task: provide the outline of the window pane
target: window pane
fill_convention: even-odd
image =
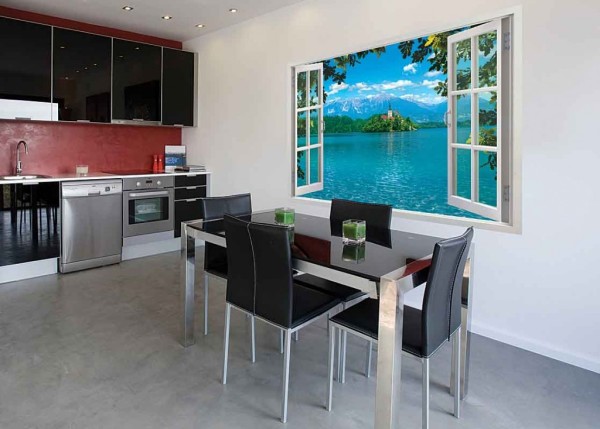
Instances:
[[[316,183],[321,181],[319,169],[320,159],[321,148],[310,149],[310,184]]]
[[[310,72],[310,105],[312,106],[320,104],[319,93],[319,84],[320,70],[314,70]]]
[[[471,144],[471,125],[472,121],[471,102],[471,95],[462,95],[460,96],[454,96],[455,108],[455,114],[456,118],[455,123],[455,135],[454,137],[455,143],[462,143]]]
[[[496,92],[483,92],[476,95],[478,98],[478,109],[479,133],[478,144],[486,146],[497,146],[497,107]]]
[[[304,150],[297,153],[297,187],[303,186],[307,184],[307,176],[306,178],[307,170],[307,152],[308,151]]]
[[[471,39],[460,41],[455,44],[455,56],[456,60],[455,69],[455,88],[458,90],[463,90],[471,88]]]
[[[497,157],[495,152],[488,152],[478,151],[478,170],[479,168],[478,176],[479,202],[493,207],[497,207],[497,180],[496,173],[497,175],[496,163]]]
[[[455,180],[456,186],[455,195],[467,199],[471,199],[471,149],[454,149],[455,162],[456,168],[455,175]]]
[[[296,88],[297,92],[297,108],[307,107],[307,99],[306,86],[307,72],[301,72],[297,74],[297,84]]]
[[[478,39],[478,78],[479,80],[478,87],[484,87],[495,86],[497,83],[497,35],[495,31],[479,36]]]
[[[297,147],[302,147],[307,145],[307,139],[306,135],[307,131],[306,128],[306,124],[307,112],[301,112],[297,114]]]
[[[319,144],[319,110],[312,109],[314,110],[310,110],[310,140],[309,144],[312,145]]]

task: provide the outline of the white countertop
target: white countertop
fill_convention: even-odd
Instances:
[[[141,177],[170,176],[204,175],[212,174],[207,171],[205,172],[184,172],[162,173],[134,174],[123,174],[123,175],[98,172],[91,172],[84,176],[73,173],[58,174],[53,176],[43,177],[33,179],[21,180],[4,180],[0,179],[0,185],[7,184],[33,184],[49,182],[77,181],[90,180],[112,179],[129,178]],[[23,173],[23,175],[34,174],[38,174],[36,173]]]

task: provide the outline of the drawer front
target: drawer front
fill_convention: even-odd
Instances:
[[[181,233],[181,222],[186,221],[200,219],[202,218],[202,210],[201,206],[200,201],[196,199],[197,200],[185,201],[187,200],[177,201],[174,203],[175,217],[174,215],[175,220],[174,229],[175,233],[175,237],[180,237]]]
[[[206,186],[189,186],[191,187],[179,188],[175,188],[175,201],[182,200],[193,199],[206,197]]]
[[[175,187],[183,187],[198,186],[202,186],[207,184],[206,174],[193,174],[191,175],[187,175],[175,176]]]

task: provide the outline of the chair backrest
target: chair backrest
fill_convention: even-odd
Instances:
[[[461,299],[462,279],[471,241],[473,236],[473,228],[470,227],[460,236],[443,240],[435,244],[432,262],[428,277],[423,301],[422,320],[423,355],[428,356],[436,350],[461,325]]]
[[[358,219],[366,221],[367,227],[367,231],[371,228],[385,229],[389,230],[391,226],[392,206],[388,205],[357,202],[347,200],[333,199],[331,203],[330,220],[337,222],[342,222],[349,219]]]
[[[250,194],[241,194],[237,195],[216,197],[201,198],[202,211],[204,220],[211,220],[223,218],[225,214],[236,216],[251,214],[252,211]],[[227,253],[222,247],[207,243],[205,247],[204,264],[205,270],[215,269],[225,274],[228,272],[227,263]]]
[[[254,257],[255,279],[255,314],[260,317],[287,329],[292,326],[293,292],[292,261],[288,227],[251,223],[249,229]]]
[[[227,214],[234,216],[246,215],[252,213],[251,200],[251,193],[244,194],[216,197],[207,197],[201,199],[203,219],[206,220],[222,219],[226,213]]]
[[[225,214],[224,221],[227,247],[226,249],[229,272],[226,291],[226,301],[236,306],[253,313],[254,311],[255,278],[253,252],[249,229],[250,223]]]

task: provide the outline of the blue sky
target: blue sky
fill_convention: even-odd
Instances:
[[[345,83],[337,84],[330,80],[325,81],[325,90],[328,95],[328,101],[352,98],[367,98],[382,94],[397,96],[413,101],[429,104],[437,104],[446,101],[444,97],[440,97],[433,89],[439,80],[445,80],[446,76],[439,72],[428,72],[430,62],[426,59],[421,63],[412,63],[410,58],[403,59],[397,44],[386,46],[386,52],[379,57],[374,54],[370,54],[353,67],[348,67]]]

